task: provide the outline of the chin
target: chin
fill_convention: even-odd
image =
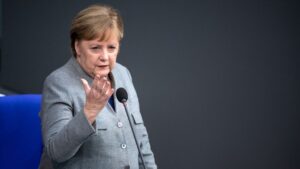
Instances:
[[[100,77],[104,76],[108,76],[108,75],[110,72],[110,70],[106,70],[108,71],[101,71],[95,72],[95,75],[100,75]]]

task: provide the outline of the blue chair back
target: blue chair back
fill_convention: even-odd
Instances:
[[[28,94],[24,95],[16,95],[0,97],[0,169],[37,169],[39,164],[40,159],[42,150],[42,143],[41,130],[40,119],[38,114],[40,110],[41,99],[41,95],[35,94]]]

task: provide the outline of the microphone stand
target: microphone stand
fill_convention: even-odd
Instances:
[[[133,128],[131,119],[130,118],[129,113],[128,111],[126,101],[128,101],[124,99],[123,98],[122,103],[125,109],[128,120],[133,134],[136,145],[138,149],[139,154],[141,158],[142,164],[144,168],[145,169],[147,169],[142,155],[139,144],[138,143],[136,136],[135,131]]]

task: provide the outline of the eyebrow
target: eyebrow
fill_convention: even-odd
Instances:
[[[88,45],[89,47],[96,46],[102,46],[104,45],[97,43],[93,42]],[[118,46],[118,44],[116,43],[108,43],[107,46]]]

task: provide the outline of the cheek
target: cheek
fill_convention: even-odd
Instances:
[[[89,72],[93,72],[95,67],[96,61],[97,63],[97,58],[90,55],[85,55],[84,62],[84,63]]]
[[[90,66],[94,66],[96,63],[98,59],[98,56],[94,54],[90,53],[87,52],[85,56],[86,56],[86,64],[87,62]]]
[[[114,67],[116,62],[117,57],[117,53],[116,55],[112,55],[110,58],[110,64],[112,68]]]

